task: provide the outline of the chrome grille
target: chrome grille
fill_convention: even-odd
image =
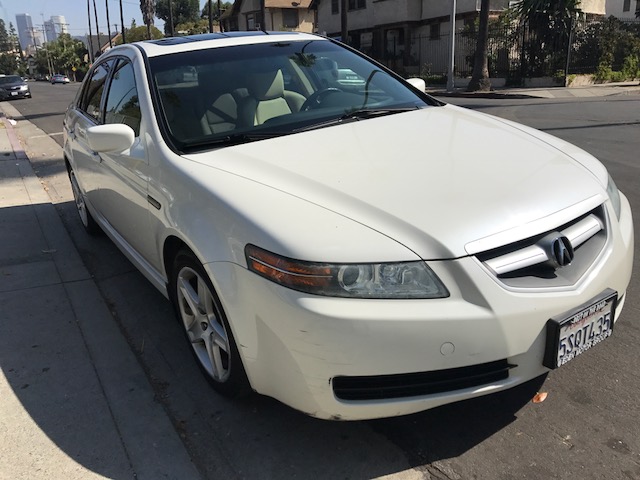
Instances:
[[[501,281],[510,286],[528,288],[569,286],[575,284],[595,261],[605,245],[607,236],[607,224],[604,206],[600,206],[573,221],[530,238],[476,255],[483,265]],[[556,237],[566,237],[573,248],[575,256],[569,265],[560,266],[555,261],[552,250],[546,244],[546,239]]]

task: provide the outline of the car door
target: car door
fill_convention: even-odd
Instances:
[[[135,134],[135,140],[130,148],[122,152],[100,152],[101,181],[99,198],[100,208],[112,228],[126,243],[125,247],[134,249],[130,253],[139,255],[147,261],[155,262],[155,247],[149,227],[147,189],[148,191],[149,165],[144,141],[141,135],[141,112],[136,81],[136,73],[132,62],[126,58],[118,58],[109,81],[104,107],[104,123],[123,123],[131,127]]]
[[[96,65],[90,73],[90,77],[84,85],[79,99],[69,111],[66,117],[64,126],[68,141],[69,154],[76,174],[76,178],[90,205],[98,217],[102,216],[98,199],[102,172],[100,165],[101,157],[89,147],[86,133],[88,128],[103,123],[103,111],[102,106],[106,82],[114,61],[108,60]]]

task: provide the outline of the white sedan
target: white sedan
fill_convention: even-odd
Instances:
[[[200,367],[216,390],[232,397],[256,391],[318,418],[351,420],[401,415],[510,388],[579,358],[609,339],[624,304],[631,274],[634,238],[630,207],[599,160],[570,144],[524,126],[442,103],[424,94],[417,79],[406,81],[357,52],[321,36],[290,33],[236,32],[157,40],[115,47],[96,61],[64,119],[64,153],[81,221],[90,234],[103,230],[152,283],[171,300]],[[343,81],[345,71],[356,81]]]

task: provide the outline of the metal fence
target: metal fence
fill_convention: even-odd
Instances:
[[[488,55],[490,76],[496,78],[506,78],[508,82],[517,83],[524,78],[547,77],[559,77],[574,73],[594,73],[598,68],[602,53],[602,43],[606,34],[606,22],[613,20],[603,20],[597,21],[573,21],[570,28],[553,28],[548,25],[533,25],[528,23],[492,25],[490,29],[488,47]],[[426,36],[415,36],[411,38],[409,50],[402,59],[387,56],[380,60],[396,69],[402,69],[415,72],[426,78],[444,78],[448,72],[450,57],[450,34],[443,34],[436,37]],[[468,77],[472,74],[477,37],[477,31],[472,27],[467,27],[455,33],[455,77]],[[640,40],[640,21],[619,22],[632,35],[636,35]],[[623,60],[619,58],[614,58],[612,68],[619,68]]]

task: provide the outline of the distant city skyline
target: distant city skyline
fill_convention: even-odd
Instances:
[[[52,17],[63,16],[65,20],[67,32],[72,36],[83,36],[89,33],[87,10],[87,0],[59,0],[55,1],[47,0],[0,0],[0,17],[4,20],[7,31],[11,22],[18,32],[16,15],[22,14],[30,14],[33,28],[42,32],[43,27]],[[110,28],[112,33],[121,29],[120,12],[120,0],[107,0],[109,8],[109,28],[107,26],[107,22],[105,0],[94,0],[97,10],[100,33],[106,34]],[[143,24],[139,0],[122,0],[123,12],[123,22],[126,28],[130,27],[133,19],[139,27]],[[93,9],[93,0],[90,0],[91,14],[91,29],[94,35],[96,30],[95,23],[95,17]],[[164,27],[164,22],[156,17],[153,24],[162,31]],[[201,5],[207,0],[200,0]]]

